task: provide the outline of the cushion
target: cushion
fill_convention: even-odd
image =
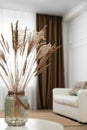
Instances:
[[[78,103],[79,105],[78,101],[78,97],[77,96],[65,95],[56,95],[52,98],[55,98],[53,100],[57,103],[64,104],[62,105],[67,105],[75,107],[78,107]]]
[[[76,96],[79,89],[80,91],[81,87],[81,82],[76,82],[74,86],[70,89],[70,95],[75,95]]]
[[[77,96],[78,91],[81,89],[87,89],[87,81],[83,81],[81,82],[76,82],[74,86],[70,89],[70,95],[74,95]]]

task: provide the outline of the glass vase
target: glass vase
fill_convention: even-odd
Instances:
[[[25,92],[16,93],[16,94],[13,92],[9,91],[7,97],[6,95],[5,106],[5,122],[10,126],[21,126],[25,125],[26,121],[27,123],[29,113],[29,109],[28,100],[24,93]]]

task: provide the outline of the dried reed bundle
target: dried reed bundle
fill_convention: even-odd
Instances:
[[[13,91],[15,93],[19,92],[24,91],[24,90],[27,86],[30,80],[33,76],[37,76],[38,75],[44,71],[45,71],[48,66],[49,68],[50,63],[48,64],[46,64],[47,59],[58,49],[61,47],[56,47],[54,44],[53,47],[50,43],[46,44],[46,38],[45,40],[46,32],[46,26],[43,27],[41,31],[38,32],[36,31],[29,32],[31,31],[27,29],[27,27],[22,31],[21,32],[18,28],[18,20],[15,25],[15,27],[13,27],[13,23],[11,23],[12,41],[12,48],[10,49],[9,49],[10,47],[7,41],[6,42],[2,34],[1,35],[1,39],[0,44],[1,42],[0,59],[0,69],[4,70],[0,72],[0,74],[0,76],[6,85],[9,90],[9,91]],[[10,70],[9,66],[8,65],[8,58],[6,58],[7,53],[9,56],[10,54],[10,50],[12,49],[13,53],[13,60],[14,72]],[[36,63],[38,63],[36,67],[35,66]],[[4,72],[4,77],[2,72]]]

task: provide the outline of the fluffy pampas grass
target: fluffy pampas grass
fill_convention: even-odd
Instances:
[[[13,91],[15,93],[19,92],[24,91],[24,90],[27,86],[30,80],[33,76],[36,76],[43,72],[48,66],[49,68],[50,62],[49,64],[45,64],[47,59],[58,49],[61,47],[56,47],[54,44],[53,46],[49,43],[47,44],[46,42],[45,35],[46,30],[46,26],[43,27],[41,31],[37,32],[38,31],[30,31],[26,26],[24,30],[19,30],[18,27],[18,21],[17,21],[14,28],[13,23],[11,23],[12,41],[12,46],[11,50],[10,47],[8,43],[4,38],[2,34],[1,33],[1,38],[0,42],[1,46],[0,53],[0,69],[3,71],[0,71],[0,76],[4,82],[7,87],[9,91]],[[6,55],[11,55],[10,50],[13,51],[13,56],[12,60],[13,60],[14,71],[11,71],[10,67],[8,64],[8,58],[6,58]],[[36,63],[37,63],[36,67],[34,67]]]

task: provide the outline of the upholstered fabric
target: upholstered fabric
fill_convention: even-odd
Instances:
[[[83,81],[82,83],[81,81],[81,89],[87,89],[87,81]]]
[[[75,95],[76,96],[79,90],[82,89],[87,89],[87,81],[83,81],[81,82],[76,82],[72,88],[70,90],[70,95]]]
[[[82,89],[81,88],[81,82],[76,82],[74,86],[72,87],[70,91],[70,95],[77,95],[78,90]]]
[[[69,90],[70,92],[70,88],[56,88],[54,89],[53,90],[53,112],[63,115],[76,120],[83,123],[87,123],[87,99],[86,101],[87,97],[87,89],[82,89],[78,90],[77,95],[77,96],[70,95]],[[65,94],[64,92],[65,90]]]
[[[55,95],[54,97],[54,101],[61,104],[70,105],[74,107],[78,107],[78,100],[77,96],[63,95]]]

